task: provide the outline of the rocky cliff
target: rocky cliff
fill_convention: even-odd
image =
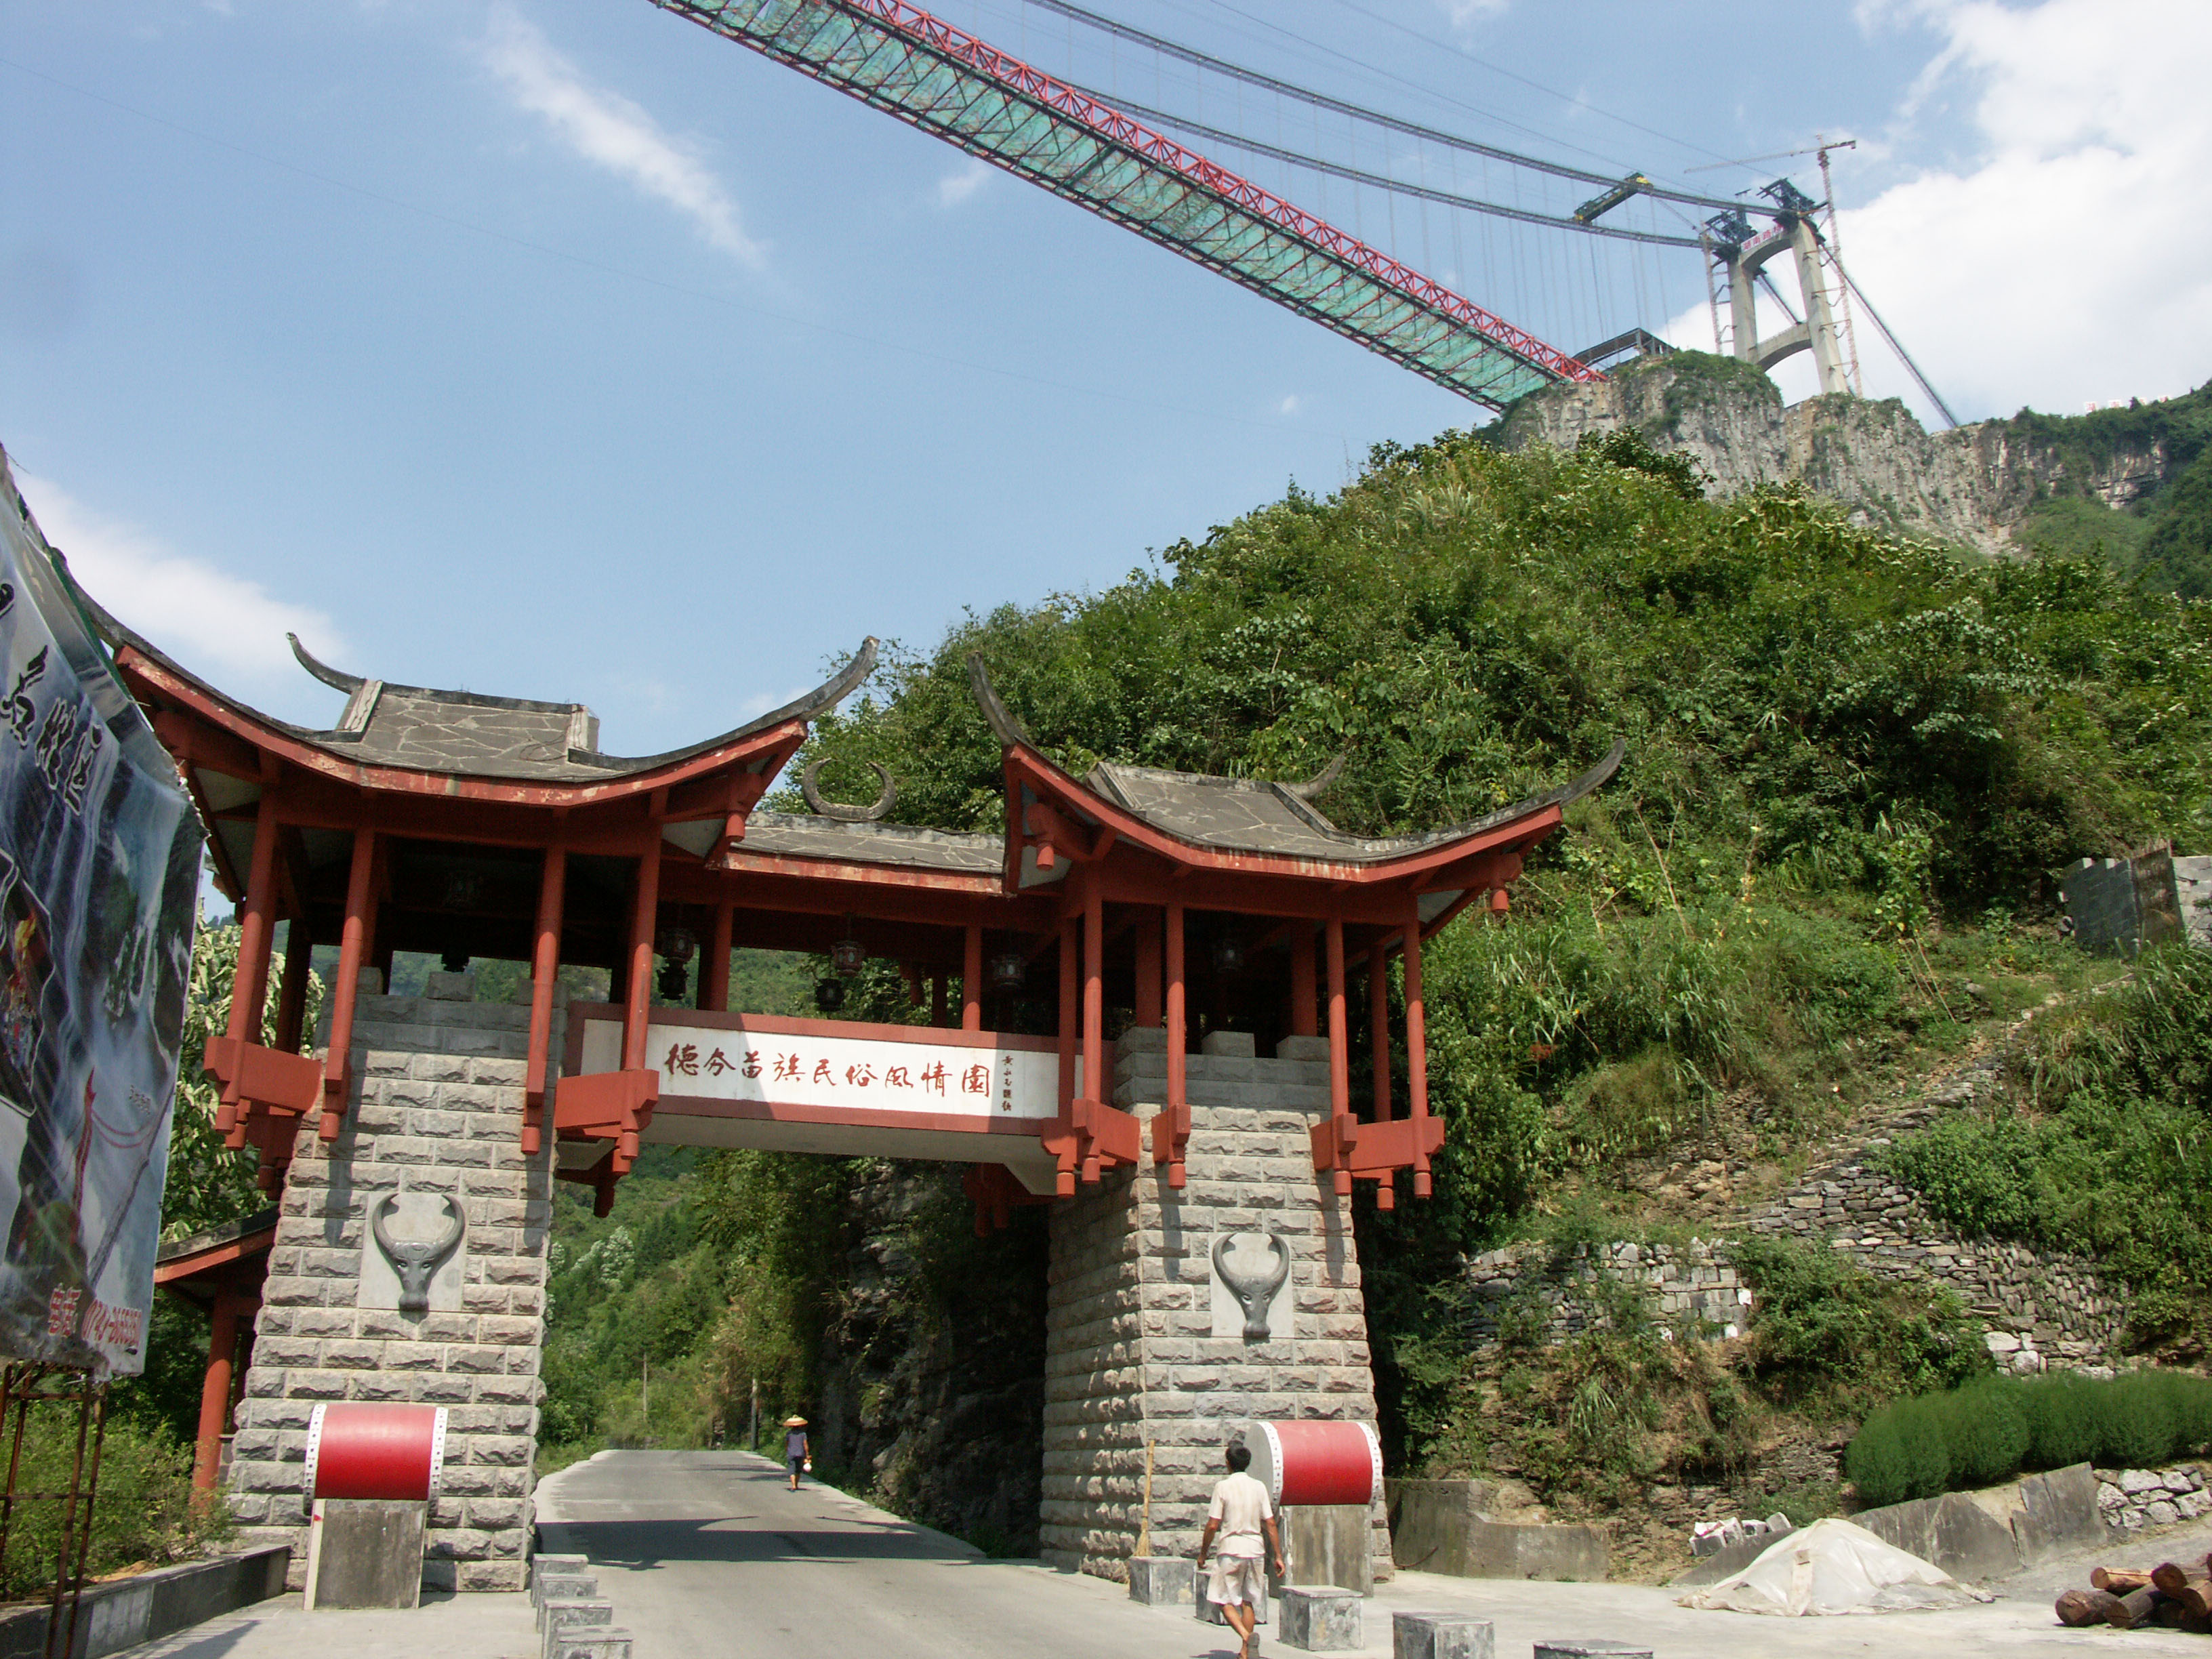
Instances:
[[[2152,421],[2059,421],[2026,415],[1929,434],[1900,401],[1819,396],[1786,408],[1771,380],[1751,365],[1702,353],[1684,352],[1633,363],[1600,384],[1550,388],[1516,403],[1497,426],[1497,441],[1510,449],[1537,442],[1571,447],[1582,435],[1632,427],[1660,448],[1686,450],[1711,477],[1707,493],[1722,497],[1761,484],[1798,482],[1845,505],[1855,520],[1902,534],[1962,544],[1989,556],[2019,552],[2014,532],[2037,502],[2069,495],[2127,510],[2159,489],[2186,459]]]
[[[822,1339],[814,1443],[826,1471],[885,1506],[1000,1553],[1032,1555],[1037,1548],[1042,1434],[1046,1237],[1042,1210],[1018,1209],[1014,1226],[987,1241],[973,1238],[969,1207],[948,1167],[885,1161],[865,1167],[850,1192],[836,1310]]]

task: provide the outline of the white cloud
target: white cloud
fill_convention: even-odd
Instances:
[[[1861,7],[1869,27],[1905,20],[1936,31],[1943,44],[1903,103],[1890,153],[1911,155],[1916,112],[1947,95],[1971,107],[1975,151],[1963,164],[1929,168],[1854,208],[1843,179],[1842,245],[1853,276],[1962,419],[2009,413],[2022,404],[2072,413],[2090,399],[2170,395],[2212,376],[2212,220],[2196,210],[2212,167],[2212,9],[2199,0],[2049,0],[2028,8],[1988,0],[1910,0]],[[1869,392],[1923,403],[1861,313],[1856,327]],[[1800,356],[1776,374],[1792,398],[1811,390],[1810,362]],[[1711,342],[1701,306],[1669,330],[1678,343]],[[1771,269],[1795,307],[1794,283],[1779,263]],[[1764,304],[1762,330],[1784,322]]]
[[[66,556],[72,575],[101,607],[197,672],[216,680],[298,678],[284,635],[295,632],[317,656],[343,660],[347,646],[325,612],[275,598],[258,584],[173,550],[150,533],[92,510],[52,481],[19,471],[15,479],[48,541]]]
[[[645,109],[618,94],[592,85],[530,23],[503,6],[494,13],[483,60],[504,84],[519,107],[542,118],[556,137],[578,155],[606,169],[689,218],[708,243],[755,269],[764,264],[765,246],[744,234],[737,204],[691,146],[665,133]]]
[[[1439,4],[1455,29],[1469,29],[1480,21],[1503,15],[1508,9],[1510,0],[1438,0]]]
[[[994,170],[989,164],[979,159],[970,159],[963,167],[940,179],[936,185],[936,199],[939,207],[949,208],[959,205],[972,197],[989,178]]]
[[[1275,414],[1285,417],[1296,415],[1304,406],[1302,398],[1294,393],[1282,398],[1275,406]]]

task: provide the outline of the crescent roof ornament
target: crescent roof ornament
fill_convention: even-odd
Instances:
[[[971,653],[968,659],[972,691],[994,733],[1006,747],[1025,747],[1034,750],[1039,746],[1006,707],[993,688],[981,653]]]
[[[1348,745],[1312,778],[1302,783],[1279,782],[1278,787],[1286,793],[1309,804],[1334,787],[1341,776],[1352,751]]]
[[[827,758],[817,758],[802,771],[800,781],[800,791],[809,808],[819,817],[846,823],[867,823],[879,821],[889,812],[896,797],[896,786],[886,767],[872,761],[867,763],[878,775],[882,787],[878,797],[872,805],[861,806],[826,800],[820,793],[817,780],[819,773]]]
[[[286,637],[295,658],[310,675],[327,686],[350,695],[360,690],[367,682],[365,677],[349,674],[324,664],[307,651],[296,634],[288,632]]]

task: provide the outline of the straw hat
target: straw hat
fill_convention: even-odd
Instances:
[[[783,1425],[788,1428],[803,1428],[807,1426],[807,1419],[801,1416],[794,1415],[785,1419]]]

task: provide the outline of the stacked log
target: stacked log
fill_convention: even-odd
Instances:
[[[2148,1570],[2099,1566],[2092,1571],[2089,1590],[2070,1589],[2060,1594],[2054,1608],[2061,1624],[2076,1627],[2101,1623],[2125,1630],[2151,1626],[2212,1635],[2212,1553],[2202,1559],[2183,1563],[2166,1562]]]

